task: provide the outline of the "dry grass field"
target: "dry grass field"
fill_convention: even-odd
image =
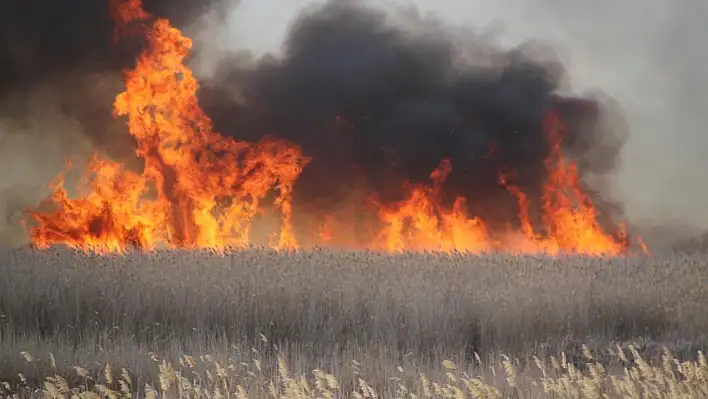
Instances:
[[[60,249],[45,251],[7,248],[0,250],[0,395],[71,397],[72,392],[91,391],[105,397],[211,397],[374,397],[454,397],[602,397],[708,397],[708,365],[698,353],[708,345],[708,255],[671,253],[649,257],[609,258],[442,254],[384,254],[321,250],[280,253],[258,248],[221,255],[205,252],[171,251],[121,256],[96,256]]]

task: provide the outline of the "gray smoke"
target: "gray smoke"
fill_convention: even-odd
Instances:
[[[567,86],[572,90],[600,96],[603,103],[613,103],[611,111],[622,115],[631,133],[623,149],[621,166],[616,170],[616,183],[599,183],[601,189],[624,202],[626,215],[634,225],[642,227],[645,238],[657,244],[668,244],[695,236],[708,229],[708,213],[702,212],[708,196],[702,175],[708,164],[703,152],[708,140],[705,135],[708,83],[705,67],[708,63],[708,48],[701,43],[708,34],[708,4],[699,0],[682,0],[671,2],[659,0],[618,2],[606,0],[585,3],[544,0],[532,3],[519,0],[504,0],[493,2],[462,0],[410,0],[385,3],[391,8],[415,7],[424,15],[431,12],[446,22],[467,28],[485,36],[492,36],[508,48],[529,39],[541,40],[552,47],[568,72]],[[199,58],[194,64],[205,80],[214,77],[216,55],[235,49],[251,49],[256,54],[279,51],[280,42],[287,32],[283,23],[305,5],[315,3],[308,0],[293,0],[274,9],[268,0],[245,4],[229,18],[230,24],[205,31],[204,37],[219,37],[220,49],[213,49],[209,57]],[[256,16],[267,16],[275,22],[265,30]],[[621,118],[614,118],[615,123],[623,124]]]
[[[465,0],[419,0],[376,4],[396,11],[387,17],[419,37],[445,41],[455,49],[451,60],[444,51],[437,63],[479,62],[488,66],[495,58],[505,60],[520,43],[531,40],[537,43],[514,52],[528,65],[536,65],[547,75],[551,91],[567,94],[580,93],[596,107],[594,122],[580,124],[577,131],[604,132],[600,136],[581,134],[594,140],[578,140],[571,150],[585,167],[585,182],[610,200],[619,199],[632,223],[660,233],[657,240],[666,242],[708,229],[708,215],[701,212],[708,193],[702,182],[702,171],[708,165],[702,153],[707,140],[703,134],[708,84],[705,72],[708,50],[701,42],[708,32],[708,5],[698,0],[613,2],[606,0],[584,3],[543,0],[532,4],[519,0],[488,2]],[[110,47],[111,26],[104,1],[79,0],[36,7],[28,3],[12,3],[0,16],[0,115],[2,158],[0,221],[15,226],[19,208],[37,203],[67,156],[82,160],[96,149],[115,158],[131,159],[131,142],[123,123],[110,117],[110,103],[120,87],[120,71],[135,54],[114,54]],[[291,36],[281,56],[278,45],[292,29],[289,21],[310,1],[245,0],[238,8],[234,2],[174,1],[146,0],[146,7],[155,14],[168,16],[195,38],[196,54],[191,63],[206,83],[203,100],[225,134],[258,136],[257,128],[240,131],[248,122],[224,120],[225,104],[237,104],[232,110],[249,111],[250,121],[263,114],[253,114],[253,69],[278,71],[278,64],[294,57],[286,52],[298,41]],[[426,10],[432,10],[446,23],[431,23]],[[451,108],[438,107],[438,123]],[[236,49],[254,50],[253,55],[233,54]],[[274,57],[260,59],[265,52],[273,52]],[[408,104],[410,114],[420,109]],[[411,11],[412,3],[423,17]],[[388,124],[397,113],[388,114]]]
[[[290,27],[281,54],[264,56],[245,68],[243,60],[226,58],[217,63],[213,80],[202,91],[203,104],[220,132],[250,141],[271,134],[299,144],[313,159],[299,179],[295,189],[295,206],[305,210],[304,214],[335,209],[363,186],[387,202],[401,198],[403,181],[426,182],[431,171],[446,157],[452,161],[453,171],[445,187],[445,198],[466,197],[472,213],[494,228],[519,222],[517,200],[499,182],[500,171],[513,170],[516,184],[531,198],[532,216],[537,216],[547,175],[544,163],[550,150],[543,121],[553,112],[569,126],[564,139],[565,150],[577,161],[596,205],[601,209],[605,226],[612,232],[623,209],[611,197],[611,182],[627,133],[613,102],[597,95],[580,97],[567,93],[565,69],[550,47],[532,40],[508,49],[489,37],[467,29],[455,29],[437,19],[424,16],[412,9],[388,12],[364,2],[334,1],[304,10]]]

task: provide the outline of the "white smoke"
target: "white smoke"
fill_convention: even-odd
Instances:
[[[117,92],[116,83],[120,83],[120,77],[76,73],[37,83],[30,89],[14,93],[0,101],[0,243],[23,243],[27,241],[27,231],[22,222],[26,220],[25,210],[39,205],[52,191],[51,186],[61,171],[67,170],[67,160],[76,167],[68,176],[70,183],[77,180],[83,167],[93,154],[98,150],[90,137],[110,136],[112,132],[86,132],[86,126],[79,122],[73,114],[77,109],[90,110],[98,104],[91,100],[105,91]],[[96,112],[111,112],[99,108]]]

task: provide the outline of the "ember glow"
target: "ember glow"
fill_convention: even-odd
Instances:
[[[117,117],[127,117],[129,129],[137,144],[136,153],[144,162],[143,171],[136,172],[119,163],[95,156],[85,172],[77,198],[72,198],[65,189],[64,174],[57,179],[53,194],[41,210],[27,211],[31,219],[31,243],[40,248],[61,244],[80,249],[102,252],[122,252],[130,249],[151,250],[161,247],[194,249],[205,248],[220,250],[252,244],[252,231],[257,218],[266,215],[279,220],[279,226],[271,233],[268,245],[277,248],[298,248],[301,235],[308,244],[385,250],[498,251],[517,253],[577,253],[595,255],[615,255],[627,253],[630,243],[622,225],[611,232],[598,221],[598,213],[590,199],[582,190],[577,165],[565,158],[561,146],[566,126],[559,115],[551,111],[545,117],[544,130],[549,151],[545,163],[547,177],[541,198],[531,198],[514,184],[514,171],[499,171],[499,183],[518,203],[517,222],[503,228],[468,206],[468,197],[445,198],[445,183],[455,166],[449,159],[441,159],[438,167],[430,173],[429,182],[401,182],[402,200],[389,202],[380,200],[373,191],[360,203],[338,212],[304,216],[298,220],[313,219],[311,231],[295,222],[298,209],[293,203],[293,192],[301,175],[312,160],[297,144],[272,136],[253,143],[226,137],[214,131],[211,120],[200,107],[197,100],[198,81],[184,63],[193,43],[165,19],[155,18],[144,10],[140,0],[111,0],[112,15],[117,24],[116,37],[138,33],[144,35],[148,45],[138,59],[135,67],[125,72],[125,90],[116,97],[114,111]],[[537,213],[540,220],[531,220]]]

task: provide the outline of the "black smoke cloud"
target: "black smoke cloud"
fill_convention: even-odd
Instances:
[[[123,89],[121,70],[131,66],[140,50],[137,46],[115,45],[112,40],[115,27],[110,17],[109,0],[73,0],[68,2],[11,0],[0,15],[0,103],[10,105],[0,110],[0,117],[23,120],[41,118],[34,109],[33,99],[22,98],[26,93],[36,91],[51,92],[56,109],[66,118],[79,123],[94,147],[115,157],[125,157],[130,155],[133,144],[122,123],[112,118],[112,106],[116,94]],[[238,0],[145,0],[145,7],[156,15],[167,17],[180,26],[186,26],[215,7],[233,6]],[[2,131],[4,135],[13,131]]]
[[[627,131],[609,101],[587,98],[562,97],[558,94],[565,78],[563,67],[542,46],[531,43],[508,51],[475,37],[462,37],[434,21],[425,21],[414,14],[398,19],[357,2],[335,1],[303,13],[291,28],[280,57],[266,57],[249,69],[222,64],[217,84],[204,88],[205,105],[220,131],[250,140],[270,133],[297,143],[314,159],[298,182],[297,201],[317,209],[341,202],[352,188],[352,182],[362,182],[386,200],[400,199],[404,179],[423,183],[442,159],[449,158],[454,169],[446,186],[447,197],[465,196],[473,213],[489,216],[501,223],[512,222],[518,213],[516,201],[499,182],[499,171],[511,169],[517,177],[512,181],[533,198],[539,199],[547,174],[543,163],[550,151],[542,123],[549,112],[556,112],[569,127],[564,144],[568,153],[578,162],[583,177],[593,177],[595,187],[609,188],[609,178],[616,169]],[[621,207],[611,201],[607,190],[593,197],[609,222],[621,214]],[[239,94],[239,102],[225,100],[236,90]]]
[[[109,12],[109,1],[75,0],[67,2],[38,1],[20,1],[14,0],[4,7],[0,17],[0,46],[3,50],[0,54],[0,93],[6,93],[14,87],[26,87],[44,79],[48,76],[84,68],[92,70],[120,71],[126,60],[116,55],[110,39],[113,32],[113,26]],[[213,8],[235,4],[233,0],[145,0],[145,7],[157,15],[168,17],[180,25],[185,25]]]
[[[592,195],[610,224],[621,214],[621,207],[610,200],[610,182],[627,134],[610,101],[559,96],[566,73],[558,61],[531,44],[508,50],[473,34],[464,36],[433,21],[424,20],[412,14],[398,19],[383,11],[355,1],[332,1],[302,13],[290,30],[281,56],[266,56],[249,65],[226,58],[219,65],[217,77],[206,82],[199,94],[201,103],[221,133],[245,140],[255,140],[270,134],[296,142],[313,160],[297,183],[295,205],[312,212],[338,206],[360,188],[377,193],[385,201],[401,199],[403,181],[426,182],[429,174],[445,157],[450,159],[454,170],[446,186],[446,196],[467,196],[472,213],[485,215],[503,223],[512,222],[517,215],[516,202],[498,182],[499,170],[514,170],[516,184],[533,198],[538,198],[546,176],[543,161],[549,152],[542,121],[551,110],[559,114],[569,127],[564,147],[578,162],[585,181],[602,190]],[[14,10],[0,15],[0,44],[9,50],[0,55],[0,95],[6,96],[41,82],[61,80],[63,85],[77,89],[61,109],[82,124],[95,145],[115,156],[128,156],[130,138],[122,125],[117,127],[109,111],[116,91],[106,90],[82,102],[86,90],[70,83],[91,71],[120,78],[120,72],[136,56],[134,49],[122,51],[111,43],[113,27],[109,17],[107,1],[77,0],[69,2],[46,2],[41,8],[30,2],[13,4]],[[226,6],[228,2],[195,0],[145,1],[147,11],[168,18],[182,28],[214,6]]]

